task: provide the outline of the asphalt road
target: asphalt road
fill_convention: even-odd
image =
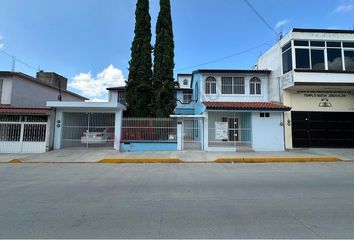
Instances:
[[[68,164],[0,164],[0,238],[7,238],[354,238],[354,163],[346,163],[300,164],[291,163],[287,164],[162,164],[138,165]]]

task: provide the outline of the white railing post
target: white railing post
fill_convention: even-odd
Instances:
[[[177,123],[177,149],[178,151],[182,151],[183,149],[183,133],[182,129],[183,123],[181,120],[178,120]]]

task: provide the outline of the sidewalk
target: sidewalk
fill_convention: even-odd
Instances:
[[[302,157],[336,157],[342,160],[354,160],[354,149],[301,149],[278,152],[214,152],[192,151],[155,152],[120,152],[110,149],[85,149],[79,148],[77,149],[66,149],[51,151],[40,154],[0,154],[0,162],[7,162],[15,159],[19,159],[24,162],[28,161],[43,162],[96,162],[106,158],[176,158],[183,161],[194,162],[211,162],[219,158],[279,158]]]

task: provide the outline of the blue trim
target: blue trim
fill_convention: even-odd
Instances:
[[[120,146],[120,150],[123,152],[137,152],[156,151],[176,151],[177,149],[177,143],[175,142],[144,142],[146,143],[140,142],[132,142],[128,143],[121,143]]]

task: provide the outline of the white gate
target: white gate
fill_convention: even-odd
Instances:
[[[0,153],[41,153],[46,151],[47,133],[48,126],[47,125],[47,116],[18,115],[17,115],[0,115]]]
[[[183,150],[202,150],[203,148],[203,123],[202,119],[198,118],[192,118],[190,119],[184,119],[183,122],[182,135],[183,133]]]

